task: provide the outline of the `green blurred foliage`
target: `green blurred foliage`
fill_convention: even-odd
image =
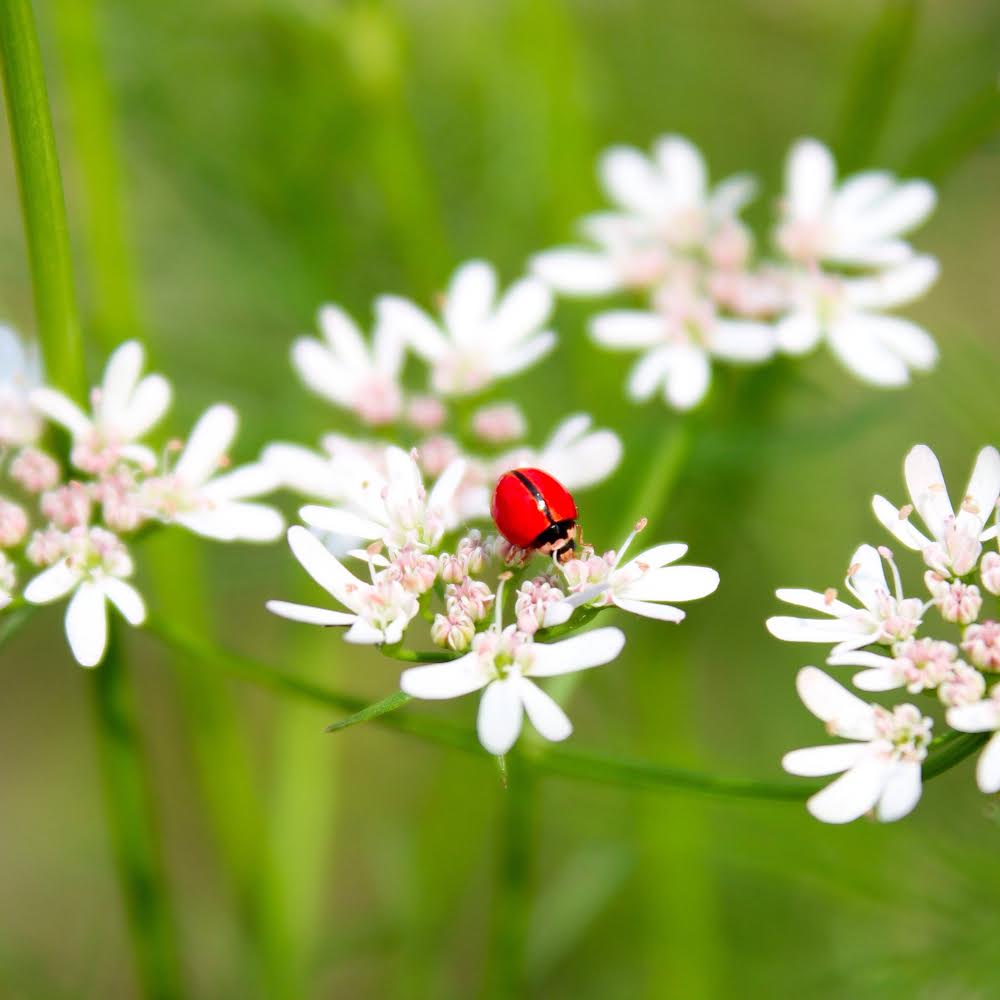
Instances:
[[[137,292],[115,314],[128,332],[146,332],[156,364],[177,383],[176,430],[216,399],[232,400],[244,414],[238,459],[274,439],[309,441],[346,424],[298,386],[286,350],[324,300],[341,302],[367,323],[372,297],[390,289],[428,303],[459,260],[483,255],[512,280],[531,252],[567,239],[576,216],[600,204],[593,163],[602,146],[679,131],[703,147],[716,176],[751,169],[764,183],[750,220],[766,226],[788,144],[805,133],[847,144],[854,162],[942,170],[939,210],[914,242],[942,260],[942,280],[913,314],[937,335],[941,368],[903,392],[881,393],[853,382],[824,352],[780,369],[718,377],[669,510],[651,512],[650,537],[688,541],[693,560],[718,567],[724,580],[716,597],[693,606],[681,629],[630,619],[627,654],[580,685],[573,712],[579,743],[636,756],[774,778],[782,751],[820,736],[791,682],[809,651],[775,642],[762,628],[778,585],[822,587],[840,580],[856,543],[883,540],[867,505],[872,492],[901,497],[901,457],[918,440],[937,448],[949,477],[963,479],[979,446],[998,439],[1000,145],[993,133],[1000,9],[988,0],[929,1],[915,13],[908,51],[865,60],[880,15],[870,0],[668,0],[406,0],[391,4],[263,0],[192,2],[38,0],[89,331],[109,322],[104,290],[85,261],[95,247],[123,255]],[[930,785],[915,816],[894,827],[822,828],[798,806],[628,793],[546,778],[537,789],[527,876],[527,994],[549,998],[661,997],[972,998],[997,996],[996,805],[978,794],[968,765]],[[321,712],[306,711],[294,731],[297,786],[276,791],[259,834],[310,877],[289,896],[309,996],[458,998],[479,995],[490,963],[504,793],[491,762],[428,748],[369,725],[325,736]],[[0,729],[0,994],[21,999],[131,995],[133,980],[102,819],[81,677],[60,643],[60,612],[46,610],[4,653]],[[236,921],[192,778],[194,764],[167,661],[150,639],[131,640],[152,750],[189,974],[198,997],[245,997]],[[584,407],[624,436],[627,460],[614,480],[581,498],[589,538],[610,548],[655,441],[679,419],[659,406],[622,403],[627,358],[600,354],[584,338],[586,306],[559,306],[560,350],[515,389],[539,438],[565,413]],[[262,600],[304,586],[285,549],[205,549],[207,615],[224,642],[284,668],[376,699],[394,688],[395,666],[324,635],[306,646],[263,612]],[[5,317],[31,330],[31,303],[9,150],[0,159],[0,299]],[[265,787],[289,749],[289,715],[279,718],[271,696],[233,686]],[[97,234],[103,217],[86,198],[90,127],[118,144],[118,171],[96,181],[124,225],[125,248]],[[110,130],[88,94],[68,88],[81,17],[93,17],[111,108]],[[317,837],[284,821],[294,799],[300,826],[315,793]],[[469,701],[427,710],[473,723]]]

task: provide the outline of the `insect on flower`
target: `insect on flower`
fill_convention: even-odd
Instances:
[[[511,544],[523,549],[550,554],[561,563],[573,558],[578,532],[576,504],[571,494],[553,477],[537,468],[518,468],[505,473],[498,480],[491,503],[491,513],[499,531]]]

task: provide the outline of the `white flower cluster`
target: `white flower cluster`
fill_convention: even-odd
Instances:
[[[269,468],[258,463],[223,472],[237,427],[236,411],[224,404],[212,406],[197,422],[186,444],[171,440],[159,458],[143,441],[170,408],[171,384],[159,374],[143,376],[144,354],[138,342],[125,342],[109,358],[101,385],[92,390],[90,414],[62,393],[43,384],[41,368],[33,352],[9,329],[0,330],[0,609],[21,600],[34,605],[69,598],[65,622],[70,649],[81,666],[98,665],[107,645],[107,602],[114,606],[132,626],[146,620],[145,601],[129,581],[135,568],[124,538],[152,522],[176,523],[197,534],[224,541],[272,541],[282,534],[284,520],[273,508],[247,500],[274,489],[277,479]],[[69,433],[71,472],[66,472],[54,456],[40,446],[47,419]]]
[[[402,690],[418,698],[449,698],[483,689],[478,726],[481,742],[491,753],[504,754],[518,738],[524,712],[544,738],[560,741],[572,731],[566,715],[533,679],[607,663],[620,653],[625,638],[617,628],[603,628],[559,641],[543,642],[542,629],[559,626],[559,635],[577,630],[601,608],[613,606],[667,621],[680,621],[684,613],[661,602],[690,600],[714,591],[718,578],[713,570],[669,565],[684,556],[685,545],[658,546],[625,564],[613,552],[601,557],[585,546],[574,560],[528,575],[531,554],[473,526],[489,520],[490,495],[500,474],[524,465],[542,469],[573,490],[599,483],[615,469],[622,455],[618,437],[608,430],[593,430],[586,414],[568,416],[540,449],[519,442],[527,423],[514,403],[492,401],[471,410],[464,403],[539,360],[554,345],[554,334],[543,329],[553,304],[545,284],[525,277],[498,299],[493,268],[479,261],[463,264],[452,278],[437,320],[403,298],[380,297],[371,343],[339,308],[327,305],[319,312],[323,341],[303,337],[293,344],[292,362],[308,387],[353,415],[367,429],[360,437],[326,434],[320,453],[293,443],[274,443],[261,456],[285,486],[313,500],[299,510],[304,525],[288,529],[289,546],[303,567],[338,603],[336,610],[271,600],[269,610],[292,620],[346,628],[346,641],[383,646],[391,656],[415,629],[441,650],[401,675]],[[419,394],[409,396],[402,380],[408,359],[424,364],[427,379]],[[371,437],[371,428],[391,424],[394,439],[412,450]]]
[[[863,667],[853,678],[854,686],[869,693],[904,689],[911,695],[935,696],[951,729],[966,732],[1000,732],[1000,683],[986,696],[988,678],[1000,671],[1000,624],[996,597],[1000,594],[1000,552],[983,546],[997,538],[997,503],[1000,496],[1000,454],[993,446],[982,449],[957,513],[951,503],[938,460],[926,445],[918,445],[906,456],[904,471],[910,502],[899,509],[879,495],[872,500],[876,516],[901,544],[923,555],[926,597],[905,597],[900,573],[890,549],[863,545],[854,552],[845,587],[858,606],[839,599],[834,588],[821,593],[798,589],[778,590],[778,598],[826,616],[822,618],[774,617],[767,627],[779,639],[832,645],[828,665]],[[815,776],[845,772],[808,802],[815,817],[833,823],[852,821],[873,808],[881,821],[895,820],[911,812],[921,795],[921,766],[931,740],[932,719],[911,703],[889,709],[863,701],[811,665],[799,673],[798,690],[807,707],[826,724],[829,732],[854,742],[791,751],[782,764],[792,774]],[[979,787],[986,793],[1000,792],[1000,736],[993,737],[980,757],[977,773]],[[939,622],[929,636],[927,617],[933,611]],[[923,520],[924,531],[911,522],[914,512]],[[892,587],[887,581],[883,563],[890,569]]]
[[[898,182],[885,171],[865,171],[837,183],[833,156],[823,144],[807,138],[793,145],[786,165],[786,186],[772,240],[777,255],[767,260],[756,255],[753,235],[739,214],[755,194],[755,180],[742,174],[710,187],[702,154],[683,137],[667,136],[656,141],[651,158],[630,147],[613,147],[601,157],[599,175],[614,210],[586,216],[579,227],[590,246],[553,248],[534,257],[533,272],[557,291],[569,296],[600,297],[623,292],[642,295],[643,307],[614,309],[592,317],[591,334],[596,343],[614,350],[640,350],[642,354],[628,378],[628,394],[639,402],[660,391],[668,405],[684,411],[700,403],[709,388],[712,360],[744,364],[762,363],[779,352],[802,355],[825,340],[837,358],[859,378],[881,387],[907,384],[911,370],[928,371],[937,361],[936,343],[921,327],[886,312],[919,298],[937,278],[935,259],[917,254],[902,238],[926,219],[935,205],[935,190],[925,181]]]

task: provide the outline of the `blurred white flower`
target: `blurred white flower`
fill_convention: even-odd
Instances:
[[[9,446],[18,447],[34,443],[42,431],[42,421],[30,401],[30,393],[42,384],[42,365],[37,346],[32,342],[24,342],[12,328],[0,324],[0,447]]]
[[[802,139],[793,146],[786,162],[785,193],[782,203],[782,218],[776,233],[776,242],[790,259],[805,265],[823,263],[861,267],[879,267],[901,263],[911,256],[912,248],[900,238],[925,221],[935,207],[936,195],[933,186],[922,180],[899,182],[888,172],[871,170],[853,175],[837,186],[834,159],[828,148],[814,139]]]
[[[652,158],[631,147],[613,147],[601,156],[599,171],[603,187],[618,211],[586,216],[581,225],[583,233],[597,248],[559,247],[534,256],[531,264],[533,272],[555,289],[567,295],[599,296],[626,288],[652,288],[665,278],[675,254],[689,253],[705,245],[718,230],[735,227],[737,214],[754,194],[755,183],[744,175],[729,178],[710,191],[705,162],[696,147],[681,136],[667,135],[655,141]]]
[[[939,356],[936,344],[928,332],[911,321],[885,312],[911,302],[923,295],[936,279],[939,270],[936,260],[926,256],[915,256],[880,272],[860,277],[846,277],[825,272],[804,270],[786,277],[789,309],[776,325],[777,345],[788,354],[803,354],[813,349],[823,338],[841,363],[860,379],[878,386],[893,387],[908,384],[911,371],[927,372],[935,366]]]
[[[983,793],[990,794],[1000,792],[1000,685],[994,685],[987,699],[972,704],[953,707],[948,710],[946,718],[948,723],[953,729],[964,732],[994,732],[978,759],[976,774],[978,786]]]
[[[235,410],[226,404],[216,404],[208,409],[198,420],[172,469],[162,475],[146,480],[140,487],[139,503],[147,515],[168,523],[176,523],[196,534],[221,541],[268,542],[279,537],[284,527],[282,516],[271,506],[246,501],[275,489],[278,482],[274,470],[262,463],[251,463],[216,476],[228,463],[227,453],[236,435],[238,420]]]
[[[403,343],[398,335],[381,322],[376,325],[370,348],[352,318],[337,306],[327,304],[319,311],[319,323],[325,343],[311,337],[299,337],[292,346],[292,362],[305,384],[316,393],[333,403],[355,413],[363,423],[374,426],[393,422],[400,416],[403,406],[403,396],[399,378],[403,362]]]
[[[573,672],[604,664],[617,657],[624,645],[625,635],[617,628],[602,628],[550,644],[537,644],[513,625],[503,630],[493,625],[489,630],[475,635],[470,652],[451,662],[411,668],[402,672],[400,686],[405,693],[420,699],[448,699],[483,690],[478,713],[477,727],[480,743],[492,754],[502,755],[509,751],[518,738],[525,712],[539,734],[551,741],[564,740],[572,733],[572,725],[562,709],[531,679]]]
[[[807,806],[813,816],[827,823],[847,823],[874,809],[878,819],[885,822],[901,819],[915,807],[921,795],[921,763],[926,756],[933,722],[912,705],[905,704],[889,709],[865,703],[815,667],[805,667],[797,675],[797,689],[808,709],[826,724],[828,732],[854,742],[811,747],[792,751],[784,756],[782,763],[786,771],[795,775],[813,777],[845,773],[809,799]]]
[[[984,447],[978,455],[972,475],[956,515],[952,505],[938,460],[932,450],[925,445],[917,445],[908,454],[904,463],[904,476],[912,504],[899,509],[877,494],[871,503],[876,517],[897,539],[909,548],[921,552],[927,565],[942,577],[964,576],[975,568],[982,550],[982,542],[997,536],[995,520],[997,501],[1000,496],[1000,454],[995,447]],[[929,533],[929,537],[912,524],[910,517],[915,508]]]
[[[379,574],[369,584],[357,578],[306,528],[294,526],[288,529],[288,542],[297,560],[315,581],[350,611],[346,612],[276,600],[268,601],[265,607],[273,613],[292,620],[323,626],[350,626],[343,639],[358,644],[395,644],[401,640],[406,627],[419,610],[417,598],[406,590],[398,581]]]
[[[17,581],[16,567],[12,560],[0,550],[0,611],[11,604],[14,598]]]
[[[73,400],[57,390],[47,387],[36,388],[30,395],[32,405],[45,416],[66,428],[72,436],[71,460],[76,467],[91,474],[105,473],[121,460],[133,461],[146,471],[156,467],[156,455],[147,447],[136,442],[159,422],[169,407],[172,393],[170,384],[163,376],[156,374],[141,377],[144,363],[144,350],[136,340],[118,346],[107,362],[101,386],[91,393],[92,415],[88,416]]]
[[[848,590],[862,606],[857,608],[838,599],[832,588],[823,593],[799,588],[783,588],[776,592],[779,599],[830,616],[825,619],[800,618],[783,616],[768,618],[766,625],[773,636],[784,641],[828,643],[835,644],[834,654],[855,650],[872,643],[890,644],[910,638],[920,624],[924,610],[923,601],[904,598],[893,562],[896,592],[894,597],[887,583],[879,551],[869,545],[862,545],[854,553],[845,583]]]
[[[133,574],[133,562],[123,543],[113,533],[98,527],[76,527],[62,537],[63,556],[29,581],[24,590],[24,599],[31,604],[48,604],[73,593],[66,612],[65,628],[71,650],[77,662],[86,667],[96,666],[103,657],[107,643],[107,601],[111,602],[131,625],[141,625],[146,617],[145,605],[139,592],[125,580]]]
[[[461,396],[480,392],[497,380],[513,375],[531,366],[552,349],[556,339],[554,333],[542,329],[552,312],[552,295],[546,286],[534,278],[525,278],[515,282],[498,300],[496,275],[491,265],[482,261],[472,261],[461,266],[453,275],[443,303],[441,325],[411,302],[396,296],[382,296],[376,306],[379,324],[409,346],[431,366],[431,383],[434,390],[446,396]]]
[[[461,459],[454,460],[438,479],[429,493],[425,489],[419,467],[413,454],[391,445],[384,453],[385,474],[359,455],[344,458],[337,463],[337,473],[343,483],[346,506],[336,507],[308,505],[301,509],[300,515],[305,523],[318,530],[369,541],[381,540],[393,554],[407,545],[434,547],[439,544],[445,532],[457,526],[458,517],[453,500],[465,472],[465,462]]]

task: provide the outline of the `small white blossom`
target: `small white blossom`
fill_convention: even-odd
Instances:
[[[141,502],[148,514],[166,523],[175,523],[198,535],[222,541],[270,542],[280,536],[284,526],[282,516],[273,507],[248,501],[275,488],[277,480],[272,469],[262,463],[253,463],[216,475],[228,462],[227,453],[236,435],[238,420],[235,410],[226,404],[216,404],[208,409],[198,421],[172,469],[162,475],[148,480],[142,485]]]
[[[831,655],[827,661],[830,666],[852,665],[868,668],[852,677],[852,683],[862,691],[879,692],[905,687],[910,694],[936,689],[952,678],[958,663],[958,650],[953,644],[926,638],[918,639],[912,638],[896,644],[892,657],[867,651],[850,651]]]
[[[444,299],[441,325],[412,303],[396,296],[384,296],[377,301],[378,322],[408,345],[431,366],[431,383],[434,390],[446,396],[461,396],[480,392],[497,380],[513,375],[531,366],[552,349],[556,335],[543,328],[552,310],[552,295],[545,285],[533,278],[520,279],[498,299],[496,274],[491,265],[482,261],[472,261],[461,266],[453,276]]]
[[[858,649],[871,643],[888,645],[911,637],[921,622],[924,606],[920,599],[904,599],[897,577],[895,597],[890,593],[879,552],[871,545],[862,545],[854,553],[845,585],[862,607],[857,608],[838,599],[833,588],[824,593],[798,588],[779,589],[776,593],[779,599],[830,616],[825,619],[801,618],[778,616],[767,619],[767,629],[777,638],[785,641],[828,643],[835,644],[834,654]]]
[[[9,446],[17,447],[35,443],[42,431],[42,421],[30,401],[30,393],[42,384],[42,366],[37,346],[32,342],[25,342],[8,326],[0,325],[0,447]]]
[[[827,724],[828,732],[854,742],[804,748],[787,753],[781,762],[786,771],[795,775],[811,777],[845,773],[809,799],[807,806],[813,816],[827,823],[847,823],[874,809],[878,819],[885,822],[901,819],[915,808],[921,793],[921,762],[925,759],[933,722],[911,704],[898,705],[891,710],[864,702],[815,667],[805,667],[798,673],[797,686],[801,698],[810,711]]]
[[[88,416],[73,400],[57,390],[47,387],[38,388],[31,393],[31,403],[40,413],[69,430],[73,441],[71,460],[76,467],[88,473],[99,474],[108,471],[121,460],[132,461],[148,471],[156,466],[156,456],[149,448],[137,442],[157,424],[169,408],[172,392],[169,382],[158,373],[141,378],[145,353],[138,341],[129,341],[117,348],[108,360],[101,386],[92,392],[92,415]]]
[[[927,565],[943,577],[966,575],[974,569],[979,559],[983,542],[997,535],[997,524],[988,525],[995,516],[997,501],[1000,496],[1000,454],[995,447],[984,447],[978,455],[972,475],[957,513],[953,510],[939,462],[931,449],[925,445],[917,445],[908,453],[904,465],[904,475],[912,506],[899,509],[878,494],[871,501],[876,518],[904,545],[921,553]],[[929,534],[925,534],[911,523],[910,516],[914,509],[921,517]]]
[[[292,349],[292,363],[305,384],[317,394],[339,406],[354,412],[363,423],[374,426],[393,422],[400,416],[403,406],[403,395],[399,380],[403,362],[403,345],[401,339],[383,323],[376,325],[370,348],[354,321],[336,305],[326,305],[319,312],[319,323],[325,342],[309,337],[301,337],[294,342]]]
[[[948,710],[946,718],[948,723],[953,729],[964,732],[994,732],[978,759],[976,774],[978,786],[983,793],[990,794],[1000,792],[1000,685],[994,685],[987,699],[971,704],[953,707]]]
[[[268,601],[266,607],[272,613],[296,621],[325,626],[350,626],[343,639],[348,642],[360,644],[395,644],[401,640],[405,629],[419,610],[417,598],[398,581],[379,573],[370,584],[357,578],[306,528],[294,526],[288,529],[288,542],[296,558],[311,577],[350,612],[334,610],[276,600]]]
[[[480,742],[490,753],[501,755],[509,751],[519,736],[524,712],[543,738],[553,741],[565,740],[572,732],[571,722],[554,700],[534,683],[533,679],[578,671],[607,663],[617,657],[624,645],[625,636],[617,628],[602,628],[550,644],[537,644],[513,625],[501,631],[496,625],[474,637],[470,653],[448,663],[414,667],[403,672],[400,684],[404,692],[420,699],[449,699],[482,690],[477,726]]]
[[[1000,623],[989,620],[976,624],[970,624],[964,631],[961,645],[963,650],[975,666],[983,670],[1000,673]]]
[[[349,504],[343,507],[308,505],[301,509],[300,515],[305,523],[319,530],[349,537],[382,541],[393,554],[408,544],[433,548],[439,544],[445,532],[457,526],[458,518],[453,501],[464,473],[465,463],[460,458],[451,463],[428,493],[425,489],[419,467],[414,455],[395,447],[388,447],[384,454],[385,473],[357,455],[353,460],[344,459],[337,467]]]
[[[63,553],[59,560],[29,581],[24,590],[24,599],[31,604],[48,604],[73,593],[65,617],[65,628],[72,654],[83,667],[94,667],[103,657],[107,643],[107,601],[111,602],[128,622],[134,626],[142,624],[146,617],[145,605],[138,591],[126,581],[133,573],[133,562],[126,548],[114,534],[98,527],[76,527],[62,537]]]
[[[926,181],[915,180],[899,183],[889,172],[867,171],[851,176],[838,187],[836,183],[836,167],[831,153],[824,145],[813,139],[803,139],[794,145],[788,156],[785,179],[786,190],[782,205],[782,217],[776,236],[777,243],[788,257],[804,265],[829,264],[863,267],[878,267],[900,263],[912,255],[911,247],[900,238],[925,221],[936,205],[935,189]]]

